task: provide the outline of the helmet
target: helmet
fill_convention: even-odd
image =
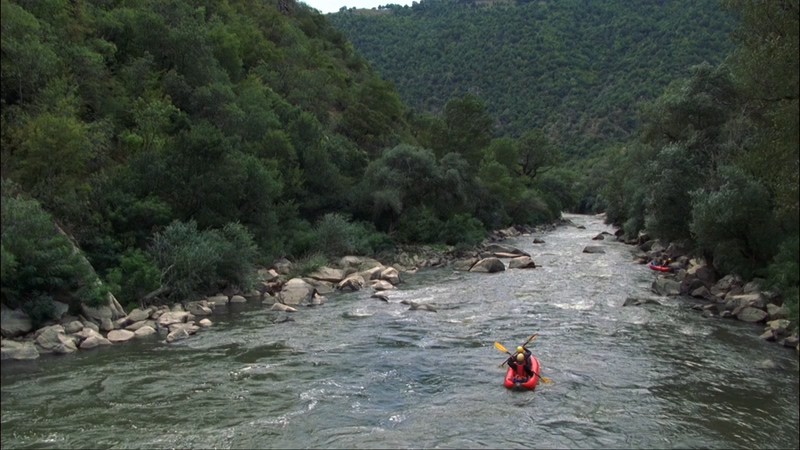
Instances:
[[[522,346],[518,346],[516,349],[516,352],[519,353],[524,353],[525,351],[525,350]]]
[[[516,358],[518,362],[523,362],[525,358],[525,355],[522,353],[518,353],[520,354],[517,354]]]

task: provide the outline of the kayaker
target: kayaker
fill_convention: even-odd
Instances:
[[[528,357],[531,352],[524,348],[523,351],[516,353],[516,355],[509,357],[507,363],[510,368],[514,370],[518,377],[522,378],[525,377],[530,378],[533,374],[530,357]],[[524,371],[524,372],[520,370],[521,367]]]

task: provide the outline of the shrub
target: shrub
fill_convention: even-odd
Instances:
[[[160,287],[161,273],[152,257],[140,249],[128,249],[121,257],[119,266],[111,270],[106,278],[111,290],[119,301],[123,304],[129,304],[140,301],[144,296]]]
[[[456,245],[461,244],[467,246],[475,245],[481,242],[485,238],[487,233],[482,224],[479,220],[471,216],[464,214],[456,214],[444,223],[440,233],[440,241],[444,242],[449,245]]]
[[[58,231],[50,214],[43,210],[37,201],[10,194],[10,186],[4,181],[0,217],[3,268],[1,272],[0,287],[4,300],[8,306],[14,308],[32,302],[29,307],[40,311],[33,303],[39,303],[38,299],[46,297],[59,299],[71,304],[85,300],[91,301],[101,294],[97,286],[98,280],[91,267],[69,240],[69,239]]]
[[[418,207],[403,212],[399,222],[397,236],[400,241],[408,243],[432,243],[438,241],[442,223],[431,209],[426,207]]]
[[[155,236],[149,250],[160,269],[164,287],[169,288],[169,297],[179,300],[192,299],[230,285],[243,289],[251,289],[254,278],[257,250],[250,233],[240,224],[228,224],[221,230],[198,231],[196,222],[192,221],[185,223],[176,221]]]

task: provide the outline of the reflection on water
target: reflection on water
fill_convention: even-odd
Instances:
[[[704,319],[679,299],[658,299],[661,305],[621,307],[628,296],[647,297],[654,273],[634,263],[630,247],[615,242],[590,240],[607,228],[598,217],[569,216],[587,229],[564,227],[543,236],[545,244],[533,244],[533,235],[508,242],[530,253],[540,268],[481,275],[437,268],[406,276],[399,289],[388,292],[389,302],[375,300],[368,291],[330,295],[325,306],[298,311],[291,322],[277,323],[284,317],[252,303],[212,316],[215,325],[190,339],[169,345],[154,340],[65,356],[2,365],[2,448],[422,448],[796,448],[798,444],[798,360],[795,352],[762,342],[752,326],[733,321]],[[504,354],[493,348],[496,340],[511,349],[535,331],[540,335],[532,346],[552,384],[542,384],[533,392],[512,392],[502,387]],[[402,300],[435,305],[437,312],[410,309]],[[605,254],[582,254],[585,245],[604,245]]]

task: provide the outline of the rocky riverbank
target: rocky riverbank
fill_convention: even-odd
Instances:
[[[348,292],[371,288],[374,298],[385,301],[402,281],[404,275],[425,267],[451,266],[456,270],[490,273],[511,269],[533,269],[537,267],[530,254],[502,243],[508,237],[531,236],[535,245],[544,241],[533,236],[553,229],[557,224],[534,228],[514,227],[494,232],[480,247],[465,252],[449,248],[443,250],[425,246],[399,248],[397,252],[381,257],[386,263],[367,257],[345,256],[329,267],[323,267],[305,277],[288,278],[293,262],[283,259],[275,262],[272,267],[259,269],[256,289],[249,292],[222,293],[203,299],[170,306],[151,306],[126,312],[111,295],[106,305],[94,309],[82,304],[80,314],[70,314],[66,305],[54,301],[59,319],[35,330],[25,312],[2,307],[2,341],[0,357],[4,360],[36,359],[42,354],[65,354],[97,347],[119,344],[135,339],[161,339],[167,343],[185,339],[214,323],[208,318],[215,309],[228,307],[231,303],[258,302],[277,313],[276,321],[292,320],[288,315],[300,309],[325,304],[327,295],[337,291]],[[730,275],[717,280],[713,270],[698,260],[684,255],[676,245],[664,245],[643,235],[638,240],[627,243],[638,247],[637,261],[643,264],[658,258],[670,258],[669,271],[658,274],[652,286],[653,293],[659,296],[684,296],[697,302],[692,306],[708,318],[731,318],[765,326],[761,338],[800,350],[797,333],[779,296],[760,289],[761,280],[747,282]],[[628,298],[623,306],[658,303],[657,298]],[[436,312],[432,305],[408,301],[409,309]],[[621,239],[620,234],[600,233],[593,240]],[[586,244],[585,253],[603,253],[603,246]],[[574,226],[571,222],[564,221],[557,225]]]

